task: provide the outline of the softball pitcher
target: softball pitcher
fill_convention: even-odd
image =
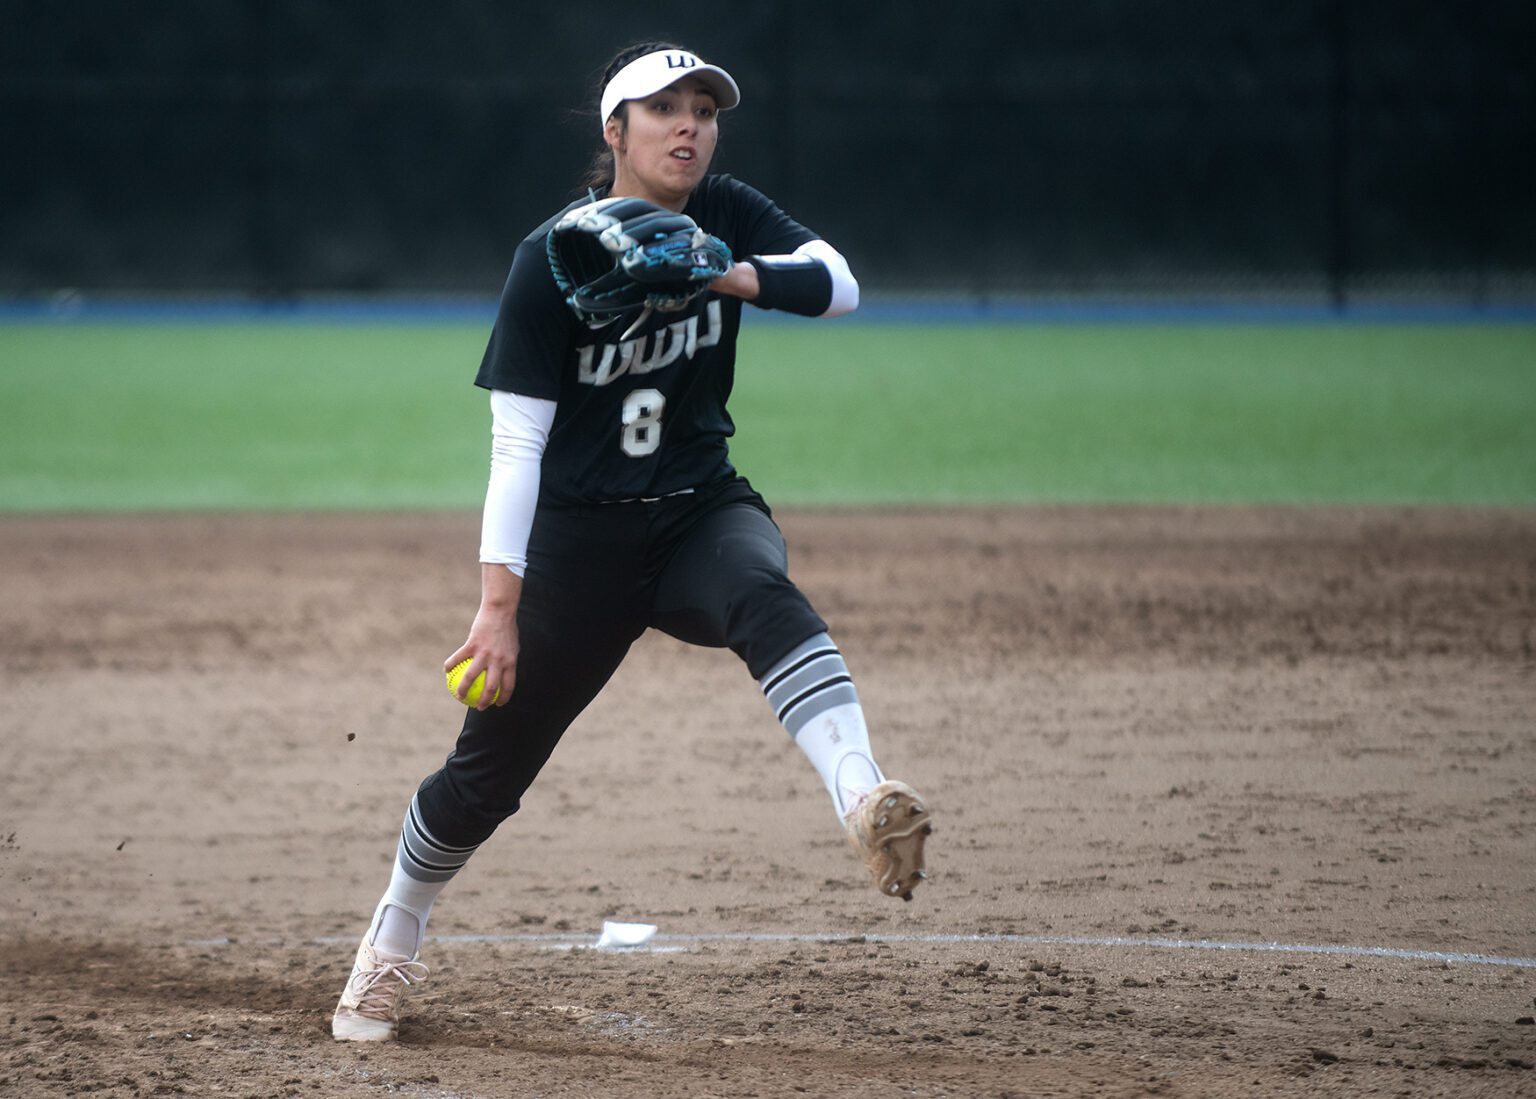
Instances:
[[[419,955],[431,906],[445,885],[510,814],[566,730],[609,679],[636,638],[653,626],[692,644],[729,647],[742,658],[784,727],[819,772],[848,836],[883,895],[908,898],[923,879],[928,810],[912,787],[885,778],[874,759],[856,689],[826,624],[788,577],[785,543],[763,500],[729,462],[727,440],[734,430],[728,411],[742,303],[809,316],[839,316],[857,307],[859,288],[842,255],[759,192],[728,176],[707,174],[718,137],[718,113],[739,103],[738,85],[726,71],[671,43],[644,43],[621,52],[605,71],[599,102],[603,141],[589,195],[552,216],[518,246],[476,384],[489,390],[493,419],[492,464],[482,521],[481,602],[466,641],[445,661],[445,670],[469,659],[459,697],[483,670],[485,685],[442,769],[423,780],[406,812],[391,880],[362,942],[332,1022],[337,1040],[389,1040],[396,1035],[402,991],[427,975]]]

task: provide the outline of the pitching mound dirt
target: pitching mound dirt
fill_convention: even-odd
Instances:
[[[1536,1095],[1536,726],[1536,513],[1491,511],[1017,509],[782,514],[795,575],[830,622],[856,676],[885,769],[923,790],[934,813],[933,879],[909,905],[877,896],[844,846],[825,795],[734,657],[649,635],[569,735],[524,804],[443,896],[398,1043],[371,1048],[333,1043],[327,1019],[388,869],[409,792],[449,749],[461,712],[443,688],[440,662],[463,638],[476,602],[477,517],[463,514],[5,518],[0,521],[0,949],[0,1095],[1023,1096]],[[657,923],[662,935],[643,953],[589,950],[606,918]]]

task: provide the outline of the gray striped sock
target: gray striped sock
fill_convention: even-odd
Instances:
[[[760,680],[760,686],[776,716],[793,738],[809,720],[836,706],[858,703],[858,696],[842,656],[828,634],[822,633],[799,645]]]
[[[418,800],[414,795],[406,815],[397,852],[397,864],[411,879],[426,883],[443,883],[452,878],[467,862],[478,846],[454,847],[442,843],[435,838],[422,822]]]

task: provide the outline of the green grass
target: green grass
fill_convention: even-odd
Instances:
[[[775,331],[775,354],[795,366],[787,369],[756,355],[739,380],[741,438],[735,450],[741,465],[786,498],[815,501],[1000,500],[1083,502],[1334,502],[1536,504],[1536,328],[1290,327],[1129,327],[857,328]]]
[[[5,437],[0,438],[0,509],[284,508],[366,508],[472,504],[482,498],[488,461],[489,411],[482,393],[470,384],[484,346],[484,333],[466,328],[245,325],[134,326],[93,325],[76,328],[15,326],[0,328],[0,405]]]
[[[1008,502],[1347,502],[1536,505],[1536,327],[1196,326],[865,326],[835,324],[756,326],[744,334],[732,407],[740,431],[732,449],[737,464],[775,503]],[[489,416],[484,395],[471,384],[486,339],[483,325],[0,325],[0,510],[479,506],[485,482]]]

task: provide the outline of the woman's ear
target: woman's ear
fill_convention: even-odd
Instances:
[[[625,132],[624,122],[615,114],[606,121],[603,128],[603,136],[606,143],[615,154],[623,151],[623,143]]]

